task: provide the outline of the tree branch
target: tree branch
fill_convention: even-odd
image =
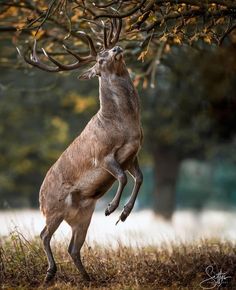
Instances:
[[[192,10],[182,13],[174,13],[163,16],[164,17],[155,21],[155,22],[148,26],[140,30],[149,32],[154,28],[162,23],[163,19],[166,21],[173,19],[183,18],[196,17],[196,16],[207,17],[209,18],[212,17],[216,18],[224,16],[234,16],[235,12],[229,11],[231,10],[226,10],[218,12],[213,12],[209,13],[204,10]]]
[[[236,24],[233,25],[228,29],[227,30],[221,38],[220,37],[219,43],[220,47],[222,45],[225,38],[235,29],[236,29]]]
[[[101,17],[106,18],[104,17],[113,18],[124,18],[128,17],[132,15],[137,11],[144,5],[147,0],[142,0],[142,2],[129,11],[125,13],[121,13],[121,14],[119,13],[115,14],[103,13],[95,16],[94,19],[103,18]]]

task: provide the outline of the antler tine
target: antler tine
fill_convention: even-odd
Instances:
[[[97,56],[97,52],[95,48],[94,44],[90,36],[86,34],[86,33],[82,31],[79,31],[76,33],[83,37],[85,37],[88,42],[90,50],[92,56],[96,57]]]
[[[104,47],[105,49],[109,48],[109,46],[107,40],[107,35],[106,24],[103,24],[103,37]]]
[[[52,72],[58,72],[60,70],[59,67],[51,66],[41,63],[41,62],[37,54],[37,42],[35,38],[34,42],[32,54],[30,54],[30,58],[26,57],[28,56],[26,55],[29,50],[29,48],[23,55],[23,57],[26,62],[41,69],[45,71]]]
[[[67,52],[73,56],[79,61],[80,61],[80,62],[84,60],[84,58],[80,56],[71,50],[65,45],[62,45],[62,46]]]
[[[46,51],[42,48],[42,50],[45,56],[53,63],[59,68],[59,71],[63,71],[63,70],[65,71],[74,69],[78,68],[83,65],[84,65],[84,61],[83,63],[79,61],[76,62],[72,64],[66,65],[63,64],[59,62],[55,59],[49,55],[48,55]]]
[[[113,22],[113,24],[116,31],[117,29],[117,18],[112,18]]]
[[[113,21],[112,19],[110,22],[110,29],[108,37],[108,39],[109,47],[112,43],[113,33],[114,28]]]
[[[122,27],[122,18],[118,18],[118,24],[116,25],[117,27],[116,29],[114,38],[112,40],[112,44],[113,46],[118,42],[120,34]]]

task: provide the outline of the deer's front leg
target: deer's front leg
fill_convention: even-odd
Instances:
[[[133,163],[128,170],[131,175],[134,179],[135,182],[133,190],[130,198],[124,207],[124,208],[117,223],[118,223],[120,219],[123,223],[124,222],[132,210],[134,206],[138,193],[143,181],[143,175],[140,169],[137,157],[136,157]]]
[[[113,199],[108,205],[107,209],[105,211],[105,215],[107,216],[111,214],[119,205],[120,199],[124,188],[127,183],[127,177],[125,173],[118,162],[117,162],[113,156],[110,156],[105,159],[105,160],[102,167],[118,180],[119,184],[117,191]]]

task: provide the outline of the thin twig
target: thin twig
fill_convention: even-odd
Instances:
[[[148,0],[142,0],[142,2],[140,4],[135,6],[134,8],[129,11],[125,13],[110,14],[106,13],[100,14],[95,16],[94,19],[101,18],[101,17],[106,18],[104,17],[115,18],[125,18],[132,15],[138,11],[145,3]]]

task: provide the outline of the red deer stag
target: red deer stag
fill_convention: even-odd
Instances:
[[[142,133],[140,122],[140,116],[139,97],[130,77],[123,58],[123,51],[121,47],[115,46],[118,40],[121,29],[121,20],[112,20],[109,32],[104,28],[103,36],[104,48],[97,52],[91,38],[86,33],[79,33],[89,44],[90,55],[85,57],[77,54],[66,47],[66,51],[77,59],[75,63],[66,65],[59,62],[43,50],[44,53],[54,65],[43,64],[37,54],[36,41],[30,59],[25,53],[24,58],[30,64],[46,71],[53,72],[76,69],[95,60],[96,64],[81,75],[79,79],[90,79],[97,76],[99,80],[99,89],[100,109],[90,121],[82,132],[63,153],[47,173],[40,190],[40,208],[46,219],[46,225],[40,235],[43,242],[49,265],[44,282],[49,282],[55,275],[57,269],[50,246],[51,237],[64,219],[72,228],[72,236],[68,251],[74,262],[84,279],[89,280],[89,276],[81,262],[80,251],[85,239],[86,235],[97,200],[106,193],[116,179],[119,183],[118,188],[114,198],[108,205],[104,215],[109,215],[118,207],[122,192],[127,182],[126,170],[133,177],[135,184],[131,195],[118,220],[125,221],[132,209],[143,179],[139,166],[137,156],[141,145]]]

